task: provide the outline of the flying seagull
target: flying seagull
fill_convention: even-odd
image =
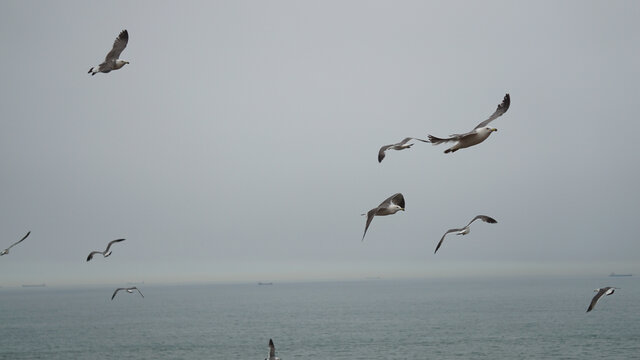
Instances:
[[[87,262],[93,259],[94,254],[101,254],[104,256],[102,257],[107,257],[111,255],[112,251],[110,251],[110,247],[115,243],[116,243],[126,240],[124,239],[117,239],[109,242],[107,248],[103,251],[94,251],[90,252],[86,260]]]
[[[510,103],[510,96],[507,92],[501,104],[499,104],[495,112],[486,120],[477,125],[474,129],[466,133],[460,134],[454,134],[447,138],[438,138],[428,134],[428,138],[433,145],[437,145],[444,142],[457,141],[455,145],[443,152],[445,153],[454,152],[460,149],[469,147],[480,143],[487,139],[492,132],[497,131],[497,129],[486,126],[492,121],[504,114],[509,109]]]
[[[613,294],[617,288],[613,287],[606,287],[602,288],[594,289],[595,290],[593,291],[598,293],[593,297],[589,306],[586,312],[589,312],[594,309],[594,308],[596,304],[603,295],[607,296]]]
[[[267,360],[280,360],[280,358],[275,356],[275,347],[273,342],[271,338],[269,341],[269,357],[264,359]]]
[[[127,291],[129,293],[133,293],[133,290],[137,290],[144,299],[144,296],[137,287],[133,286],[135,287],[123,288],[117,288],[114,292],[111,298],[112,301],[116,295],[119,292],[117,291],[123,290]]]
[[[104,62],[97,66],[90,68],[88,72],[93,76],[94,75],[99,72],[105,73],[122,68],[126,64],[130,63],[127,61],[118,59],[118,58],[127,45],[129,37],[126,29],[121,31],[119,35],[114,42],[113,46],[111,50],[106,56]]]
[[[384,216],[394,214],[400,210],[405,211],[405,201],[403,195],[400,193],[396,193],[382,202],[379,206],[368,211],[366,215],[367,219],[365,228],[362,240],[363,241],[366,234],[368,228],[374,216]],[[363,216],[366,214],[362,214]]]
[[[8,254],[10,249],[14,246],[18,244],[24,240],[30,235],[30,230],[23,238],[9,246],[9,247],[5,249],[0,252],[0,256]]]
[[[386,145],[381,147],[378,154],[378,160],[380,164],[385,157],[385,151],[390,149],[393,150],[402,150],[407,149],[414,145],[413,143],[409,144],[407,144],[408,142],[412,140],[416,140],[429,143],[429,141],[421,139],[409,137],[405,138],[400,142],[395,144]]]
[[[434,254],[436,253],[442,244],[444,239],[446,235],[453,232],[457,232],[456,236],[457,235],[465,235],[469,233],[470,231],[470,226],[474,221],[479,219],[485,222],[490,223],[496,223],[498,222],[494,219],[488,216],[484,215],[478,215],[472,219],[466,226],[462,228],[450,229],[444,234],[437,245],[436,250],[435,248]]]

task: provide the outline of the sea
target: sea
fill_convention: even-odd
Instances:
[[[278,357],[282,359],[560,359],[640,359],[640,282],[638,277],[499,277],[495,278],[398,280],[374,279],[351,281],[275,282],[270,286],[256,283],[168,285],[138,284],[145,298],[136,293],[120,292],[111,300],[115,286],[16,288],[0,287],[0,359],[128,359],[263,359],[267,357],[269,339],[273,339]],[[593,312],[585,313],[596,288],[606,286],[620,287],[613,295],[602,298]]]

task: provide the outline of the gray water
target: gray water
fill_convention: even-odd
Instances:
[[[279,283],[269,286],[253,284],[182,285],[178,286],[138,285],[146,297],[121,292],[111,301],[113,287],[39,288],[0,288],[0,359],[263,359],[267,356],[269,338],[273,338],[278,356],[284,359],[583,359],[640,359],[640,281],[636,278],[603,278],[545,278],[454,280],[376,280],[345,282]],[[600,301],[593,312],[585,314],[594,287],[615,286],[622,289]]]

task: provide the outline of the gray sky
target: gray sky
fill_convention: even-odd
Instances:
[[[637,105],[640,82],[640,2],[522,1],[328,1],[119,2],[105,9],[104,2],[50,2],[6,1],[0,2],[0,39],[4,45],[0,87],[0,249],[32,230],[31,237],[0,259],[0,286],[45,282],[49,284],[202,281],[240,281],[380,277],[474,276],[480,274],[606,274],[610,272],[640,272],[640,242],[635,231],[640,180]],[[390,151],[381,165],[376,161],[379,147],[409,137],[443,136],[470,130],[490,115],[507,91],[513,100],[509,112],[491,124],[500,130],[479,146],[444,155],[445,146],[417,143],[410,151]],[[90,77],[87,69],[101,62],[121,29],[128,29],[130,41],[121,58],[131,62],[120,70]],[[406,212],[374,219],[363,244],[364,217],[359,216],[395,192],[405,194]],[[475,223],[469,236],[448,238],[436,256],[432,253],[441,235],[449,228],[461,226],[480,212],[497,218],[498,225]],[[112,257],[85,263],[86,254],[121,236],[128,240],[115,246]]]

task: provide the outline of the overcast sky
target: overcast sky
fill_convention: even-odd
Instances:
[[[0,248],[5,248],[31,230],[31,236],[0,259],[0,287],[29,283],[70,284],[145,282],[249,281],[398,277],[474,276],[480,274],[581,274],[599,276],[613,272],[640,272],[640,242],[635,227],[640,196],[638,96],[640,92],[640,3],[633,1],[292,1],[134,2],[0,1],[0,38],[4,47],[0,72]],[[389,151],[381,165],[376,161],[379,147],[407,137],[443,136],[469,131],[494,111],[506,92],[511,94],[511,108],[491,125],[500,129],[481,145],[444,155],[447,146],[421,143],[406,151]],[[121,56],[131,64],[108,74],[87,75],[88,68],[101,63],[120,30],[129,30],[129,44]],[[374,219],[362,243],[365,217],[359,216],[398,191],[406,197],[406,212]],[[466,237],[449,236],[435,256],[433,250],[446,229],[462,226],[478,213],[496,217],[498,224],[475,223]],[[103,249],[108,241],[122,237],[127,241],[114,245],[112,257],[84,262],[89,251]]]

